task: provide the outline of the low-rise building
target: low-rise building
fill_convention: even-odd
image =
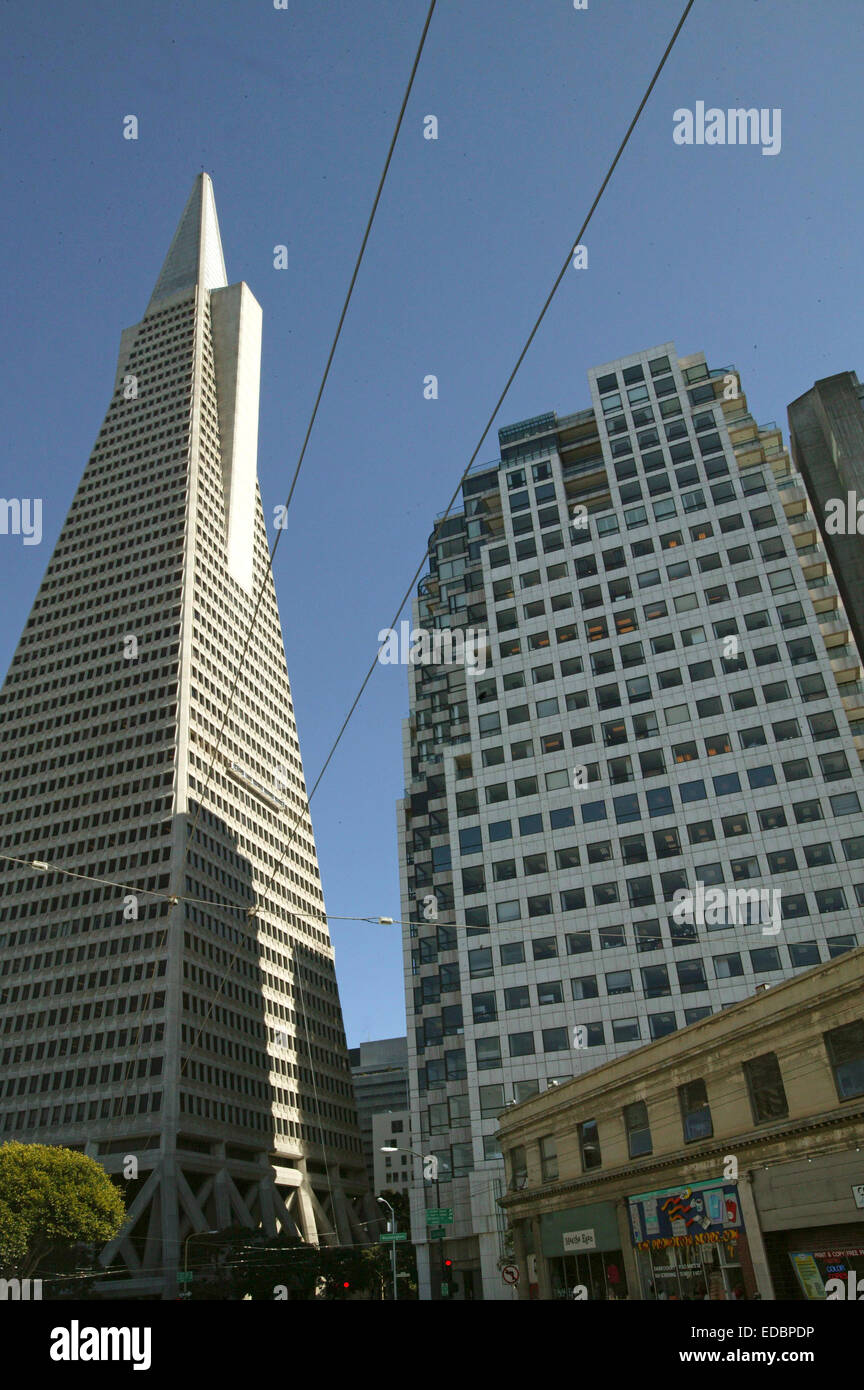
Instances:
[[[605,1299],[824,1298],[827,1279],[864,1274],[864,948],[858,948],[662,1039],[506,1110],[500,1118],[500,1143],[507,1162],[507,1193],[501,1201],[513,1229],[520,1297]]]

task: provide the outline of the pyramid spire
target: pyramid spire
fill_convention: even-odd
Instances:
[[[203,288],[209,290],[228,286],[212,183],[208,174],[203,172],[198,175],[182,215],[149,303],[148,310],[154,303],[198,284]]]

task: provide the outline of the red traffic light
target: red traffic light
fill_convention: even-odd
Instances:
[[[350,1282],[348,1281],[344,1281],[343,1284],[343,1288],[347,1289],[350,1288]]]
[[[452,1268],[452,1263],[453,1263],[451,1259],[448,1258],[444,1260],[444,1268],[448,1269]]]

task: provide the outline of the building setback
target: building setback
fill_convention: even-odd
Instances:
[[[498,1201],[504,1190],[496,1120],[503,1106],[596,1067],[857,945],[861,901],[864,698],[859,657],[801,479],[794,472],[777,427],[756,425],[734,367],[710,368],[701,353],[680,358],[670,342],[590,370],[591,407],[564,417],[550,412],[499,430],[500,460],[474,468],[464,482],[462,511],[436,523],[414,609],[414,623],[427,630],[471,628],[487,634],[476,673],[456,662],[410,666],[410,714],[404,729],[406,793],[399,810],[413,1148],[439,1156],[440,1203],[455,1210],[444,1244],[468,1297],[510,1298],[499,1268],[511,1255]],[[680,920],[674,894],[690,892],[698,909],[709,890],[728,895],[729,915]],[[413,1206],[422,1292],[433,1291],[422,1208],[429,1198],[418,1183]],[[752,890],[765,915],[736,917],[735,896]]]
[[[261,310],[245,282],[228,286],[210,178],[200,174],[141,322],[123,333],[112,400],[11,664],[0,698],[0,850],[5,855],[0,910],[0,1138],[84,1148],[123,1182],[129,1221],[101,1257],[105,1269],[127,1277],[122,1291],[172,1294],[181,1249],[195,1232],[241,1224],[328,1242],[361,1240],[365,1176],[335,975],[256,475]],[[234,690],[235,677],[262,584],[261,610]]]
[[[864,389],[854,372],[845,372],[821,380],[788,407],[791,454],[806,487],[822,541],[827,551],[859,651],[864,652],[864,473]]]
[[[864,1195],[861,1146],[864,1129],[864,950],[858,949],[505,1112],[501,1117],[501,1144],[508,1163],[508,1191],[503,1203],[513,1226],[520,1297],[612,1299],[824,1299],[832,1277],[864,1276]]]

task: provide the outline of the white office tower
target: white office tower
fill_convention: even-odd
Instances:
[[[474,628],[488,632],[487,669],[472,675],[458,660],[410,668],[410,716],[406,728],[406,796],[399,809],[413,1149],[439,1155],[438,1193],[415,1169],[414,1232],[427,1233],[423,1207],[453,1208],[454,1223],[420,1249],[425,1289],[488,1299],[514,1296],[498,1268],[511,1257],[497,1198],[505,1181],[494,1132],[503,1107],[700,1019],[859,943],[864,881],[863,699],[860,662],[801,479],[794,475],[777,426],[756,426],[734,368],[710,369],[701,353],[680,359],[669,342],[590,371],[591,407],[565,417],[543,415],[499,431],[501,460],[475,468],[463,484],[463,511],[436,524],[414,611],[414,624],[429,630]],[[542,1172],[554,1180],[558,1162],[551,1137],[541,1144]]]
[[[195,1233],[241,1224],[328,1244],[362,1240],[366,1183],[342,1020],[256,474],[261,310],[245,282],[228,286],[210,178],[200,174],[141,322],[123,333],[113,398],[12,662],[0,699],[0,851],[21,862],[0,861],[0,1138],[86,1149],[123,1183],[130,1219],[100,1259],[130,1293],[174,1292],[173,1273]],[[264,591],[248,652],[239,664],[262,584]]]

